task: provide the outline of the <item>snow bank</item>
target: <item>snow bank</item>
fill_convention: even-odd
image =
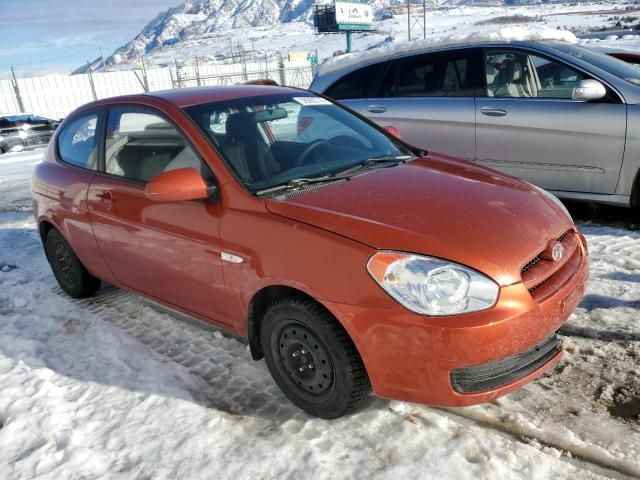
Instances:
[[[320,66],[319,73],[323,74],[350,66],[398,54],[452,45],[495,41],[502,42],[537,40],[556,40],[576,43],[578,38],[570,31],[553,29],[545,26],[534,28],[526,28],[522,26],[509,26],[492,31],[487,29],[473,32],[434,35],[424,39],[390,44],[362,52],[353,53],[331,58],[326,61]]]

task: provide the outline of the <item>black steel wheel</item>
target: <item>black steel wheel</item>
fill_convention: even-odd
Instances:
[[[362,361],[353,343],[339,322],[325,308],[309,299],[301,297],[282,299],[271,305],[263,318],[261,332],[261,343],[267,365],[273,377],[285,395],[297,406],[315,416],[330,419],[339,417],[365,404],[370,397],[371,387]]]
[[[279,330],[278,340],[280,359],[291,380],[312,395],[321,396],[331,392],[334,382],[335,374],[330,355],[325,344],[314,332],[297,321],[285,322]]]
[[[75,298],[84,298],[92,295],[99,289],[101,280],[91,275],[82,264],[70,246],[57,230],[51,229],[47,235],[45,247],[47,258],[50,264],[55,277],[61,287],[66,293]]]

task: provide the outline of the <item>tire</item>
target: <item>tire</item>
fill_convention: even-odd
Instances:
[[[326,309],[309,299],[301,297],[279,299],[269,307],[262,321],[261,334],[261,344],[266,363],[274,379],[282,391],[295,405],[312,415],[327,419],[337,418],[367,405],[370,399],[371,386],[362,360],[348,334],[339,323]]]
[[[101,280],[91,275],[82,264],[70,246],[57,230],[51,229],[46,238],[46,254],[54,275],[61,288],[70,296],[76,298],[83,298],[91,296],[100,288]]]

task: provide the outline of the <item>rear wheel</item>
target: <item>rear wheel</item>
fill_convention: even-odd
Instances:
[[[47,257],[55,277],[62,289],[69,295],[75,298],[82,298],[91,296],[100,288],[101,280],[93,276],[87,271],[73,251],[70,246],[57,230],[53,229],[47,234],[46,241],[46,248]]]
[[[368,404],[371,388],[362,360],[348,334],[331,314],[321,306],[307,298],[288,298],[277,301],[268,309],[262,322],[261,343],[267,365],[276,382],[287,397],[300,408],[313,415],[328,419],[336,418]]]

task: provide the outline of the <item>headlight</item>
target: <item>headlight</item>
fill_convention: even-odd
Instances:
[[[465,266],[437,258],[392,251],[380,251],[372,256],[367,263],[367,270],[384,290],[403,306],[416,313],[434,316],[452,315],[480,311],[491,307],[497,302],[499,287],[495,282],[482,274]]]

